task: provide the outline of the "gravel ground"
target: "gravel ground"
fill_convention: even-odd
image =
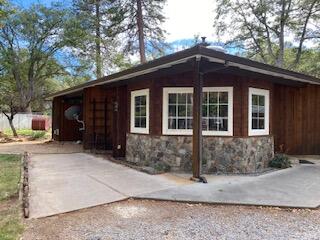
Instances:
[[[47,240],[66,239],[74,240],[137,239],[181,239],[185,240],[206,239],[276,239],[291,239],[320,239],[320,210],[294,210],[271,208],[236,206],[222,206],[152,201],[129,200],[120,202],[42,219],[27,220],[23,240]]]

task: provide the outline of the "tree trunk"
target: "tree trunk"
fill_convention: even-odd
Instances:
[[[18,137],[18,135],[14,126],[13,121],[13,116],[9,118],[8,117],[9,124],[11,129],[13,133],[14,138],[15,137]]]
[[[137,0],[137,21],[138,31],[139,45],[140,59],[141,63],[145,63],[146,61],[145,49],[144,34],[144,29],[143,17],[142,8],[142,4],[141,0]]]
[[[24,111],[24,112],[28,113],[32,113],[32,109],[30,105],[26,107]]]
[[[100,0],[96,0],[95,3],[95,15],[96,13],[95,20],[95,24],[96,30],[95,28],[96,33],[96,37],[95,41],[96,45],[96,77],[99,78],[103,77],[102,75],[102,71],[103,65],[102,67],[101,50],[101,41],[100,22]]]
[[[276,60],[276,66],[279,67],[283,67],[284,59],[284,38],[285,24],[286,18],[285,20],[286,12],[286,1],[284,0],[282,0],[281,5],[282,3],[282,9],[280,23],[279,41],[279,53]]]

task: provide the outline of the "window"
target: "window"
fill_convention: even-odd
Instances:
[[[131,94],[131,132],[134,133],[143,133],[148,134],[149,132],[149,89],[144,89],[142,90],[132,91]]]
[[[202,126],[204,135],[229,136],[233,135],[233,87],[210,87],[208,88],[204,88],[202,110],[203,117]],[[176,135],[192,135],[193,115],[193,88],[163,88],[163,134]]]
[[[188,135],[192,134],[192,118],[193,112],[192,108],[193,104],[193,88],[163,88],[163,134],[182,135]]]
[[[249,136],[265,135],[269,135],[269,90],[258,89],[254,88],[249,88],[249,132]]]
[[[233,87],[210,87],[203,89],[203,93],[202,116],[203,116],[202,121],[203,134],[206,135],[229,136],[233,135]]]

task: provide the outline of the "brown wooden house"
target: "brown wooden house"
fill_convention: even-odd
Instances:
[[[58,141],[69,141],[82,140],[84,149],[97,149],[110,150],[115,158],[120,157],[137,164],[155,167],[167,167],[173,170],[193,171],[195,177],[199,176],[201,167],[203,172],[229,172],[240,173],[256,172],[265,169],[276,151],[284,151],[289,154],[320,154],[320,79],[264,64],[211,49],[202,45],[198,46],[163,57],[124,71],[101,78],[51,95],[53,99],[53,138]],[[74,120],[67,120],[64,115],[64,111],[75,104],[82,109],[81,117],[85,125],[85,131],[79,131],[81,124]]]

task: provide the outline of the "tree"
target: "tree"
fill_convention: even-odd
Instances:
[[[111,21],[110,23],[109,13],[111,6],[111,0],[73,0],[73,8],[74,16],[72,24],[68,30],[69,36],[74,39],[70,43],[70,47],[72,47],[75,54],[84,61],[90,64],[94,63],[95,73],[96,78],[100,78],[104,76],[105,73],[109,73],[113,71],[113,69],[118,68],[117,61],[114,59],[120,57],[119,51],[117,51],[120,46],[120,42],[118,38],[110,33],[110,29]]]
[[[65,39],[63,35],[64,24],[66,20],[65,12],[58,6],[48,7],[41,5],[34,5],[29,9],[19,10],[18,8],[15,13],[11,14],[4,23],[5,23],[0,32],[0,52],[4,68],[8,70],[15,82],[17,90],[20,109],[24,111],[30,111],[30,104],[38,95],[37,91],[37,86],[41,86],[46,79],[56,75],[65,74],[64,69],[55,61],[55,56],[65,45]]]
[[[13,123],[14,116],[20,111],[20,103],[16,100],[18,99],[16,86],[14,82],[12,81],[11,81],[10,77],[6,75],[2,75],[0,78],[1,83],[0,86],[0,112],[4,114],[7,118],[9,122],[10,127],[13,133],[14,137],[17,137],[18,135]]]
[[[250,53],[251,57],[258,59],[266,63],[269,63],[281,67],[295,68],[299,63],[303,52],[307,44],[319,42],[320,38],[320,0],[281,0],[277,1],[269,0],[261,0],[257,1],[249,0],[218,0],[217,5],[217,13],[215,23],[216,29],[219,36],[226,36],[229,38],[228,43],[237,44],[238,47],[243,48]],[[290,59],[292,62],[285,62],[285,50],[290,46],[294,51],[294,58]],[[287,42],[292,42],[294,45],[287,45]]]
[[[62,84],[59,84],[60,77],[73,75],[72,70],[74,66],[65,64],[62,66],[63,57],[67,52],[65,48],[69,43],[70,39],[65,35],[65,29],[69,20],[68,13],[58,5],[47,7],[38,4],[32,6],[28,9],[23,9],[15,8],[14,11],[10,11],[7,17],[3,22],[3,26],[0,30],[0,111],[4,113],[7,117],[13,132],[16,133],[14,129],[13,122],[14,117],[17,112],[26,111],[31,111],[31,107],[36,107],[37,110],[43,108],[44,97],[50,92],[57,90]],[[72,58],[71,62],[76,62],[76,59]]]
[[[167,0],[136,0],[132,1],[124,0],[112,0],[112,6],[109,12],[111,16],[111,32],[116,35],[119,35],[126,40],[125,52],[134,53],[138,51],[140,56],[140,62],[142,63],[146,62],[146,52],[156,50],[161,54],[165,46],[164,41],[164,37],[165,31],[161,28],[161,24],[166,20],[162,12],[164,4]]]
[[[5,0],[0,0],[0,22],[6,17],[8,13],[8,9],[6,9],[7,1]]]

